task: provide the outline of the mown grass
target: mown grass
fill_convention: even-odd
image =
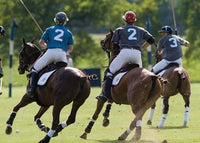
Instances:
[[[154,118],[152,126],[147,126],[146,122],[148,119],[148,111],[145,115],[143,119],[142,137],[139,143],[161,143],[165,139],[170,143],[200,143],[199,131],[200,133],[200,117],[199,113],[200,107],[199,105],[200,101],[199,91],[200,84],[192,84],[192,89],[189,124],[187,128],[182,128],[183,120],[184,108],[184,104],[181,96],[179,95],[170,98],[170,104],[169,114],[166,121],[164,129],[157,129],[156,127],[160,120],[162,114],[161,99],[159,99],[157,103],[157,107]],[[111,111],[110,120],[110,125],[106,128],[102,126],[102,114],[100,114],[99,118],[96,122],[91,133],[88,136],[87,140],[80,139],[79,137],[83,132],[89,121],[95,109],[96,105],[96,101],[95,96],[99,94],[101,89],[99,88],[92,88],[91,94],[85,103],[78,112],[76,122],[66,128],[56,137],[51,140],[52,143],[119,143],[125,143],[126,141],[122,142],[117,140],[118,136],[122,134],[128,127],[131,121],[134,117],[131,111],[130,106],[122,105],[118,105],[114,104]],[[33,118],[39,108],[35,103],[30,104],[19,111],[15,120],[13,127],[13,133],[10,135],[6,135],[5,132],[6,122],[11,112],[13,107],[19,102],[22,96],[25,91],[25,86],[19,87],[13,87],[13,97],[8,99],[8,90],[5,86],[3,89],[3,95],[0,96],[0,143],[36,143],[46,135],[38,129],[33,121]],[[47,126],[51,126],[52,116],[52,108],[50,108],[44,115],[41,119]],[[66,120],[68,116],[70,111],[71,105],[68,105],[62,110],[61,115],[61,122]],[[129,135],[128,140],[133,136],[134,132]],[[16,134],[16,130],[19,130],[20,132]]]

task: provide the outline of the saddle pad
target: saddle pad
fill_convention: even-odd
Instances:
[[[56,70],[52,70],[54,71],[47,72],[42,75],[39,79],[37,84],[40,86],[41,86],[45,85],[48,79]]]
[[[119,84],[119,83],[121,79],[127,72],[123,72],[118,74],[113,78],[112,85],[116,85]]]
[[[163,75],[166,71],[167,70],[163,70],[159,73],[158,74],[158,75],[163,76]]]

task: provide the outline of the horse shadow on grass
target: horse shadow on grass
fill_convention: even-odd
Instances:
[[[152,129],[159,130],[157,129],[161,130],[165,130],[176,129],[184,129],[189,127],[179,126],[166,126],[161,128],[153,127],[149,127]]]
[[[145,140],[134,141],[134,142],[132,140],[132,142],[129,140],[124,141],[114,140],[95,140],[100,143],[157,143],[155,141]]]

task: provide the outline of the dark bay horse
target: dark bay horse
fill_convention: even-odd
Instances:
[[[88,79],[96,78],[94,75],[90,76],[86,76],[83,72],[78,69],[68,67],[65,65],[56,70],[44,86],[39,86],[37,89],[37,97],[32,98],[25,94],[22,98],[20,102],[14,107],[12,112],[7,122],[7,126],[6,133],[9,134],[12,132],[12,128],[13,122],[17,113],[19,109],[33,102],[38,101],[42,105],[39,110],[37,114],[35,115],[34,119],[36,123],[41,130],[46,132],[47,134],[39,143],[48,143],[51,138],[48,134],[50,132],[57,131],[53,134],[55,135],[65,127],[75,122],[76,115],[79,108],[85,101],[88,97],[90,93],[90,84]],[[19,65],[18,70],[19,74],[24,74],[25,72],[30,70],[30,68],[42,53],[36,45],[32,43],[26,43],[24,39],[23,40],[22,49],[19,55]],[[48,109],[53,104],[53,119],[51,129],[47,127],[41,122],[40,118]],[[64,123],[60,124],[60,119],[59,121],[61,111],[64,106],[69,104],[73,101],[71,112],[68,118]],[[29,83],[27,87],[28,89]]]
[[[178,67],[178,64],[174,63],[170,63],[168,67],[165,68],[166,70],[164,74],[162,75],[165,80],[166,78],[167,82],[167,83],[162,85],[163,106],[163,115],[159,124],[157,127],[159,128],[163,127],[168,113],[169,107],[169,99],[170,97],[175,95],[178,93],[180,93],[184,99],[185,105],[184,121],[183,125],[185,128],[187,124],[189,119],[189,113],[190,97],[191,93],[189,76],[186,70],[182,67]],[[151,108],[149,115],[149,119],[147,123],[149,125],[153,124],[152,123],[152,120],[156,105],[154,104]],[[157,52],[155,54],[157,62],[159,62],[161,59],[162,61],[162,54]]]
[[[143,68],[141,68],[137,67],[132,69],[123,77],[118,85],[114,86],[112,86],[111,92],[113,101],[118,104],[123,104],[130,105],[133,113],[135,116],[134,120],[131,123],[129,127],[118,139],[119,140],[125,140],[134,128],[136,128],[135,134],[131,140],[133,141],[138,140],[141,138],[141,126],[142,118],[147,109],[149,109],[156,101],[160,96],[161,92],[161,85],[160,81],[156,75]],[[110,32],[106,35],[105,39],[101,41],[101,45],[104,51],[106,51],[109,56],[109,61],[113,61],[111,60],[116,56],[116,52],[113,49],[111,40],[113,35],[113,31],[111,29]],[[87,138],[87,134],[90,133],[94,123],[97,119],[99,114],[101,111],[104,104],[101,100],[98,100],[96,109],[88,125],[85,130],[85,131],[80,137],[85,139]]]

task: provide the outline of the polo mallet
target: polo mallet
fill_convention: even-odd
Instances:
[[[171,6],[173,18],[174,27],[175,31],[175,35],[178,35],[178,32],[176,23],[176,19],[175,14],[174,5],[172,0],[170,0],[171,2]]]
[[[38,23],[31,13],[30,11],[24,3],[23,0],[19,0],[29,14],[37,26],[41,32],[42,34],[43,32],[43,31]]]

